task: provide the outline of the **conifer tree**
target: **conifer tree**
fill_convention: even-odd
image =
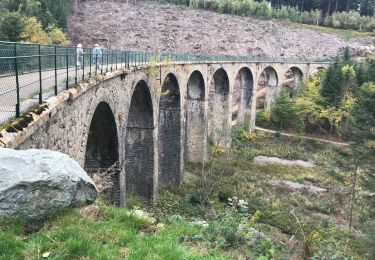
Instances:
[[[337,57],[332,64],[331,64],[327,70],[324,78],[322,84],[321,91],[320,89],[321,94],[324,99],[324,105],[336,106],[340,104],[342,90],[343,76],[341,72],[342,64],[341,62]]]

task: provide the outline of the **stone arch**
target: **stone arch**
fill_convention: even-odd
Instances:
[[[257,108],[271,109],[270,108],[271,104],[275,97],[277,93],[279,77],[276,71],[273,67],[269,66],[262,71],[258,80],[257,93]]]
[[[195,70],[190,76],[188,80],[187,87],[187,94],[189,99],[194,100],[199,100],[203,101],[205,98],[205,84],[202,73],[197,70]]]
[[[324,71],[327,69],[325,67],[319,66],[321,67],[317,67],[314,71],[313,69],[312,75],[317,75],[320,71]]]
[[[87,139],[85,156],[84,169],[90,174],[97,172],[102,172],[111,167],[112,181],[112,185],[105,192],[106,197],[113,203],[119,205],[120,203],[120,177],[118,167],[119,158],[117,129],[115,119],[109,104],[103,101],[98,104],[92,117]]]
[[[295,66],[291,67],[286,71],[284,78],[286,78],[285,79],[282,85],[283,88],[291,92],[302,80],[304,76],[304,75],[301,69]]]
[[[246,67],[242,67],[239,71],[236,76],[236,77],[233,89],[232,104],[232,124],[243,124],[244,122],[245,115],[251,108],[251,104],[254,85],[253,75],[250,69]]]
[[[147,84],[143,79],[137,83],[131,98],[126,127],[125,150],[125,175],[126,191],[127,195],[135,195],[148,201],[153,200],[154,188],[154,133],[154,116],[151,93]]]
[[[222,146],[228,146],[227,138],[230,134],[230,125],[229,90],[230,88],[228,75],[224,69],[220,68],[221,69],[216,70],[211,81],[209,103],[209,109],[208,130],[209,136],[211,141],[215,144]]]
[[[195,69],[190,75],[188,79],[187,86],[186,106],[185,127],[185,160],[193,162],[201,162],[204,157],[205,152],[204,145],[206,138],[205,110],[205,82],[203,76],[201,72]]]
[[[181,111],[180,88],[176,77],[173,73],[169,73],[166,77],[162,86],[162,88],[159,105],[159,127],[158,132],[159,136],[158,140],[159,148],[159,183],[164,186],[179,186],[182,180],[182,177],[180,173],[181,161],[181,156],[180,152],[181,148]]]

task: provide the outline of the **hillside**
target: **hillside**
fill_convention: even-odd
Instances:
[[[337,30],[316,30],[303,27],[299,28],[295,26],[283,24],[276,22],[243,17],[219,14],[213,12],[194,10],[183,7],[145,1],[139,2],[135,5],[126,5],[126,2],[88,1],[83,3],[70,17],[68,26],[69,30],[69,37],[74,45],[80,42],[87,46],[100,42],[102,46],[110,48],[151,51],[168,51],[190,53],[200,53],[238,55],[260,55],[325,57],[326,56],[334,56],[346,46],[350,46],[355,54],[362,55],[367,52],[374,49],[373,45],[375,38],[370,36],[352,37]]]

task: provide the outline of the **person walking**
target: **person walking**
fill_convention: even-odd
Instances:
[[[95,46],[93,50],[92,57],[93,55],[92,60],[93,58],[93,64],[95,64],[96,68],[99,69],[100,69],[101,63],[102,50],[100,48],[98,44],[95,44]]]
[[[80,42],[77,46],[76,52],[77,58],[77,68],[80,69],[82,68],[84,64],[83,63],[83,57],[84,53],[83,48],[81,43]]]

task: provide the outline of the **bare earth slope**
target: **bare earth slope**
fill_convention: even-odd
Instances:
[[[99,41],[102,46],[110,48],[151,51],[168,51],[190,53],[229,54],[230,55],[250,55],[305,56],[312,57],[334,56],[347,45],[358,52],[369,49],[374,42],[374,37],[349,38],[339,34],[325,33],[310,29],[302,29],[280,24],[276,22],[214,13],[206,11],[194,10],[184,7],[169,5],[157,4],[153,2],[139,2],[135,5],[127,5],[121,2],[103,1],[88,1],[81,4],[80,8],[70,17],[69,26],[69,37],[75,45],[79,42],[88,47]]]

